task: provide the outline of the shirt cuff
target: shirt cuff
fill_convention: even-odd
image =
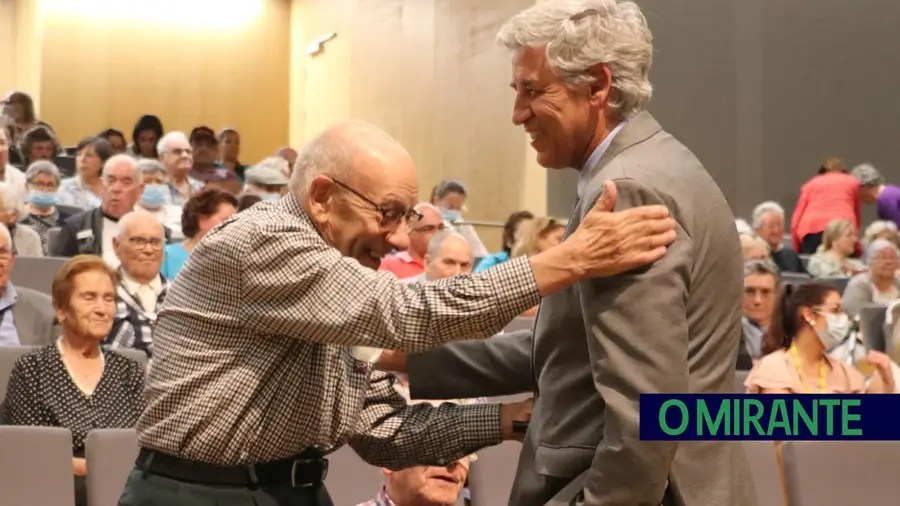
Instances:
[[[503,441],[501,430],[500,403],[490,403],[488,404],[480,404],[458,405],[456,411],[459,423],[455,424],[456,438],[454,439],[461,446],[449,445],[447,449],[455,447],[456,451],[451,455],[439,458],[437,464],[444,465],[474,453],[482,448],[499,444]]]
[[[502,327],[517,316],[539,304],[541,297],[528,257],[523,256],[509,260],[480,273],[486,275],[498,300],[498,309],[496,316]]]

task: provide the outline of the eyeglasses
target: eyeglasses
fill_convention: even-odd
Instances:
[[[334,183],[353,194],[370,205],[381,214],[380,226],[382,230],[387,231],[396,229],[401,223],[409,227],[410,222],[421,219],[422,215],[414,209],[406,209],[398,205],[393,207],[390,207],[378,204],[366,197],[356,190],[335,178],[331,178]]]
[[[151,250],[158,250],[162,249],[163,245],[163,240],[159,238],[151,238],[149,239],[141,237],[132,237],[128,239],[130,244],[134,247],[138,249],[145,249],[149,246]]]
[[[428,233],[445,230],[444,222],[436,225],[427,225],[411,229],[410,232],[423,233]]]

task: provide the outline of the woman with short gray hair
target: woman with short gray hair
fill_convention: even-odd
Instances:
[[[887,305],[891,302],[900,298],[900,282],[895,275],[900,263],[897,258],[900,251],[894,243],[885,239],[877,239],[867,248],[868,272],[857,275],[850,280],[842,296],[842,303],[847,314],[852,318],[858,315],[861,309],[866,305],[875,304]]]
[[[851,175],[859,180],[861,185],[860,195],[861,201],[870,204],[876,204],[878,217],[882,220],[888,220],[900,226],[900,187],[886,184],[880,172],[872,164],[864,163],[852,168]]]
[[[60,197],[59,191],[61,179],[59,170],[52,162],[41,160],[31,164],[26,171],[25,176],[28,194],[21,223],[30,227],[38,233],[44,255],[48,255],[48,231],[52,228],[59,227],[72,215],[58,209]]]
[[[876,239],[885,239],[892,242],[900,248],[900,237],[898,237],[898,230],[897,226],[894,222],[886,220],[877,220],[869,224],[864,233],[862,241],[864,248],[868,248]]]

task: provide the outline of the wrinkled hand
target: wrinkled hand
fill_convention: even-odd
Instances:
[[[653,263],[663,257],[667,247],[676,239],[675,224],[666,207],[661,205],[641,206],[618,212],[612,212],[617,196],[617,190],[613,181],[606,181],[603,194],[572,235],[566,239],[565,244],[572,247],[576,262],[583,267],[585,277],[608,277],[639,267]]]
[[[891,360],[885,353],[871,349],[867,354],[865,360],[875,367],[885,386],[889,391],[893,392],[894,386],[893,370]]]
[[[528,422],[531,420],[534,398],[530,398],[516,403],[501,404],[500,410],[501,428],[501,433],[504,440],[510,440],[523,441],[525,434],[520,432],[513,432],[513,422]]]
[[[408,355],[404,352],[388,350],[383,350],[375,365],[380,370],[399,373],[407,373],[407,361]]]

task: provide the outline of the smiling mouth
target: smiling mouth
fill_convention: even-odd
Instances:
[[[452,476],[446,475],[439,475],[437,476],[433,476],[432,479],[436,479],[437,480],[442,481],[453,484],[459,484],[459,480]]]

